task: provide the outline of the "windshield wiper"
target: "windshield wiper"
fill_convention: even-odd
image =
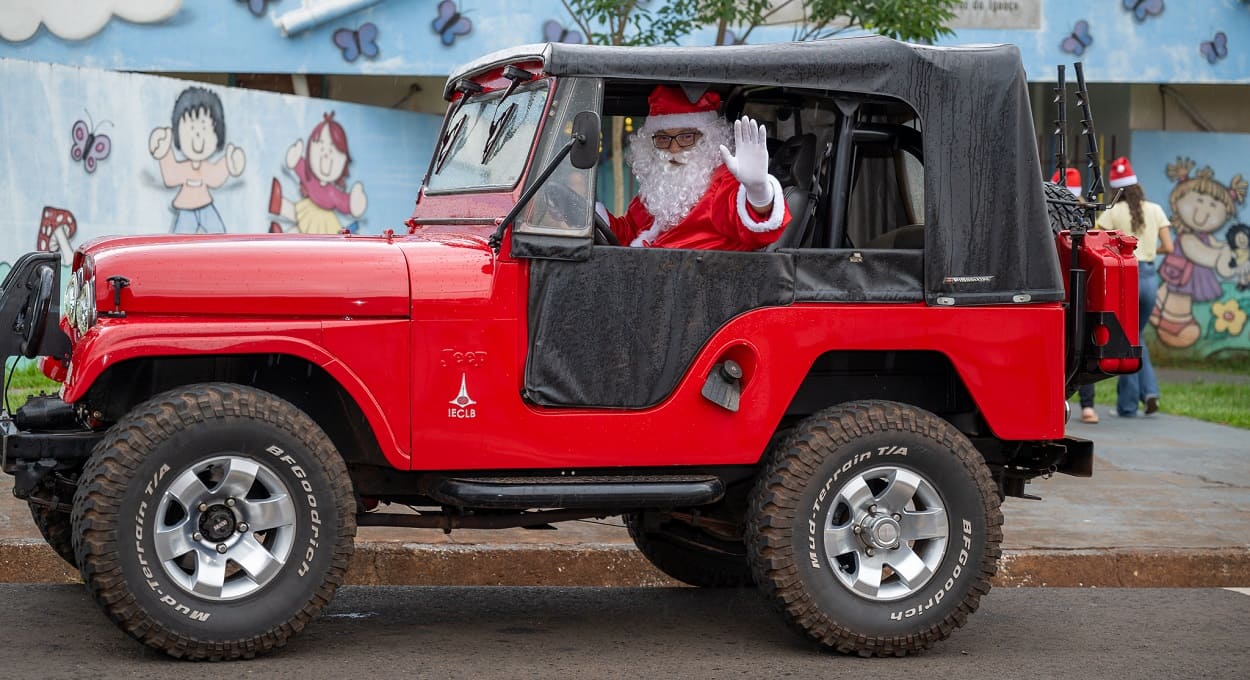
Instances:
[[[505,109],[502,115],[498,114],[499,108],[514,92],[521,83],[529,81],[534,77],[533,73],[512,65],[504,66],[501,76],[511,81],[509,85],[497,102],[492,117],[488,138],[483,150],[482,159],[483,165],[492,156],[503,132],[514,116],[517,108],[515,102]]]
[[[462,129],[467,119],[467,115],[462,115],[456,123],[448,128],[447,132],[441,142],[435,159],[434,174],[440,173],[445,162],[450,155],[450,152]]]
[[[503,114],[491,122],[487,140],[484,146],[481,161],[483,165],[492,157],[504,140],[504,132],[509,129],[512,121],[516,114],[517,104],[513,103],[504,110]]]
[[[481,85],[472,81],[462,79],[456,83],[454,90],[461,93],[461,97],[456,102],[455,106],[452,111],[450,118],[454,117],[471,96],[481,93],[485,89]]]
[[[503,68],[502,77],[511,81],[509,85],[496,105],[496,112],[501,104],[513,94],[516,89],[522,82],[526,82],[530,80],[534,77],[533,73],[512,65],[509,65]]]

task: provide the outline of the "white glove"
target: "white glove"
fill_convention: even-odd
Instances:
[[[724,145],[719,146],[722,158],[727,168],[738,180],[746,190],[746,197],[752,206],[759,208],[770,206],[773,199],[773,186],[768,180],[768,165],[769,157],[766,144],[767,135],[764,126],[756,123],[753,119],[743,115],[742,119],[734,122],[735,146],[735,153],[731,154]]]

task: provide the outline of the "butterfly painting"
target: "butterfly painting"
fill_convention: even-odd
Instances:
[[[545,42],[568,43],[583,44],[585,41],[583,34],[579,31],[568,29],[555,20],[548,20],[543,25],[543,34]]]
[[[460,13],[453,0],[442,0],[438,6],[438,17],[432,21],[432,29],[440,35],[442,43],[446,46],[451,46],[457,37],[469,34],[472,29],[472,22]]]
[[[371,60],[379,56],[380,51],[376,41],[378,34],[378,28],[372,22],[366,22],[357,29],[340,28],[332,34],[333,43],[341,50],[343,59],[349,62],[355,62],[361,55]]]
[[[1123,0],[1123,5],[1125,9],[1131,11],[1137,21],[1143,22],[1148,18],[1152,16],[1157,16],[1163,13],[1164,9],[1164,0]]]
[[[255,16],[259,17],[264,15],[266,11],[266,5],[270,2],[275,2],[278,0],[239,0],[237,1],[247,3],[249,11]]]
[[[1218,31],[1211,41],[1202,41],[1199,46],[1200,51],[1207,60],[1209,64],[1214,64],[1227,56],[1227,35],[1222,31]]]
[[[1083,55],[1085,51],[1092,43],[1092,36],[1090,35],[1088,22],[1084,20],[1079,20],[1075,24],[1073,29],[1069,36],[1063,39],[1060,46],[1063,51],[1079,57]]]
[[[71,158],[75,161],[81,161],[87,173],[93,173],[99,162],[108,157],[111,151],[111,139],[106,135],[97,133],[96,128],[81,120],[77,120],[73,126],[71,132],[72,141]],[[102,121],[102,125],[109,121]]]

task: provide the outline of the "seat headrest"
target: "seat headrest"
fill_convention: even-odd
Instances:
[[[811,182],[816,160],[816,136],[810,133],[793,136],[782,142],[770,159],[770,173],[777,177],[782,186],[796,186],[807,190]]]

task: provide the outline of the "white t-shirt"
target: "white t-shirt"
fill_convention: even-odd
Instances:
[[[1140,262],[1153,262],[1156,258],[1160,230],[1168,227],[1170,223],[1161,205],[1148,201],[1142,201],[1143,228],[1140,234],[1134,234],[1132,228],[1132,217],[1127,201],[1120,201],[1099,216],[1095,225],[1100,229],[1113,230],[1136,236],[1138,240],[1135,255]]]

